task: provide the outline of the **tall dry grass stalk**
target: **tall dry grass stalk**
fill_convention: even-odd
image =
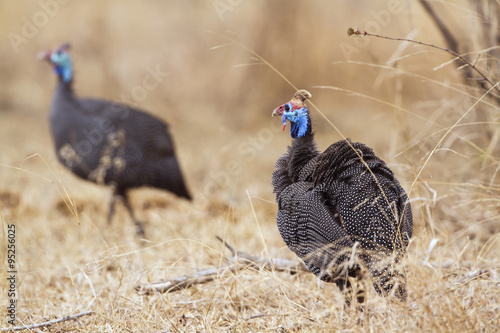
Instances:
[[[447,54],[421,47],[374,39],[346,59],[339,45],[351,43],[345,28],[377,21],[371,13],[387,10],[385,4],[369,2],[354,4],[315,2],[264,1],[240,2],[220,18],[212,3],[107,2],[99,5],[69,2],[15,53],[6,38],[0,43],[2,88],[0,94],[0,262],[0,306],[7,303],[6,237],[8,224],[16,224],[17,297],[16,324],[29,325],[92,309],[95,314],[55,325],[50,329],[90,332],[109,331],[178,332],[263,331],[386,331],[495,332],[500,326],[500,213],[499,106],[494,96],[461,75],[465,68],[453,67]],[[320,149],[345,136],[366,143],[388,162],[412,200],[415,226],[407,257],[408,303],[378,296],[370,286],[364,313],[343,306],[343,296],[334,285],[319,282],[311,273],[290,274],[251,268],[222,275],[212,282],[173,293],[143,296],[136,293],[134,285],[188,274],[224,263],[228,252],[214,237],[220,235],[239,250],[273,257],[294,258],[281,239],[275,223],[276,208],[269,179],[276,160],[285,150],[290,138],[269,117],[274,106],[294,92],[292,85],[312,91],[317,110],[311,110]],[[37,52],[70,39],[75,47],[76,91],[81,95],[118,100],[140,83],[146,66],[156,66],[169,73],[168,80],[135,104],[169,121],[178,145],[178,155],[195,198],[191,205],[160,191],[141,189],[132,193],[132,201],[152,238],[140,243],[124,208],[112,225],[106,225],[107,190],[81,181],[60,167],[53,153],[46,118],[54,78],[34,58]],[[500,63],[498,56],[498,10],[496,1],[463,2],[431,2],[453,32],[464,49],[458,50],[498,82]],[[403,1],[402,10],[380,25],[382,34],[404,37],[417,30],[413,38],[440,45],[445,45],[431,19],[417,2]],[[29,21],[40,9],[39,4],[0,4],[0,30],[19,33],[25,16]],[[0,327],[10,327],[2,311]]]

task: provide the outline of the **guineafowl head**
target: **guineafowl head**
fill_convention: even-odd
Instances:
[[[281,105],[274,110],[272,114],[273,116],[277,115],[282,117],[283,129],[285,129],[287,120],[290,121],[291,127],[290,131],[292,138],[303,137],[307,132],[310,125],[310,119],[308,110],[305,104],[305,101],[313,96],[308,91],[304,90],[300,90],[295,93],[293,97],[290,101],[286,103]]]
[[[66,43],[57,48],[53,50],[46,51],[39,53],[38,58],[42,60],[46,61],[52,64],[55,72],[62,81],[67,83],[71,82],[73,75],[73,69],[71,57],[69,53],[70,44]]]

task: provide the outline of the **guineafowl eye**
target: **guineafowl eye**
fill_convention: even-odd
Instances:
[[[298,90],[290,101],[280,105],[272,114],[282,114],[283,130],[287,121],[291,123],[290,134],[294,141],[277,163],[271,179],[278,206],[277,225],[282,238],[289,248],[297,254],[317,277],[326,282],[334,282],[345,295],[345,304],[350,305],[354,294],[349,277],[355,277],[359,280],[365,277],[370,278],[377,293],[384,296],[393,294],[402,301],[406,300],[405,265],[401,263],[406,255],[406,249],[412,236],[413,221],[410,202],[407,195],[397,179],[384,161],[377,157],[372,149],[363,144],[346,139],[332,144],[322,154],[317,148],[309,114],[305,101],[312,96],[306,90]],[[356,295],[358,303],[363,303],[365,299],[363,287],[359,283]]]
[[[142,222],[136,218],[128,198],[128,190],[136,187],[147,186],[170,191],[180,197],[192,200],[184,180],[174,150],[174,143],[167,124],[160,118],[126,105],[99,99],[79,98],[75,95],[72,87],[73,77],[73,66],[67,43],[56,49],[42,52],[38,58],[49,62],[57,76],[58,82],[49,119],[57,156],[60,162],[78,177],[102,185],[112,186],[113,194],[107,215],[108,223],[112,220],[117,199],[123,202],[136,226],[136,232],[143,239],[144,231]],[[82,151],[82,144],[89,148]],[[88,134],[97,137],[94,141]]]

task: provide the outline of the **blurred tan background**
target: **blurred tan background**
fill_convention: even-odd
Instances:
[[[395,79],[379,78],[381,70],[341,63],[350,60],[385,65],[401,43],[390,41],[347,37],[347,27],[376,30],[382,34],[403,37],[414,31],[418,39],[440,44],[439,35],[416,1],[395,1],[399,5],[392,9],[386,2],[310,1],[186,1],[106,2],[82,3],[74,1],[46,1],[26,4],[2,3],[1,14],[2,43],[1,47],[2,111],[21,109],[35,117],[47,110],[54,81],[49,69],[34,58],[38,52],[67,41],[72,44],[75,67],[75,90],[82,96],[94,96],[116,100],[139,84],[147,73],[146,68],[153,67],[169,73],[164,82],[139,102],[140,106],[162,115],[172,123],[185,121],[189,124],[208,115],[213,118],[206,130],[211,131],[223,125],[239,130],[262,124],[262,120],[268,117],[269,109],[293,93],[293,89],[268,67],[253,59],[252,54],[223,38],[230,37],[256,52],[297,86],[311,90],[318,105],[349,134],[350,128],[367,125],[357,125],[348,119],[352,116],[359,119],[359,111],[366,117],[378,110],[369,111],[364,100],[350,98],[337,93],[312,89],[314,85],[332,85],[365,93],[393,102],[395,89]],[[448,55],[428,49],[425,56],[404,61],[405,70],[425,70],[426,76],[456,80],[446,69],[433,73],[432,68],[449,59]],[[410,80],[403,85],[403,102],[407,107],[423,99],[442,98],[434,89]],[[461,11],[450,5],[446,10]]]
[[[415,235],[409,247],[409,298],[413,304],[404,311],[415,318],[403,330],[418,331],[431,322],[432,330],[469,331],[471,318],[490,323],[498,309],[498,208],[500,113],[498,102],[488,96],[475,106],[484,91],[462,74],[446,52],[419,45],[368,37],[347,36],[349,26],[386,36],[407,37],[446,47],[445,40],[418,1],[231,0],[201,1],[92,1],[0,1],[0,215],[3,235],[7,224],[15,223],[17,231],[19,282],[18,317],[28,323],[70,314],[75,309],[92,309],[103,315],[95,324],[122,329],[130,316],[137,318],[136,326],[153,331],[172,318],[180,324],[185,313],[202,318],[197,329],[210,329],[256,313],[239,306],[239,299],[254,300],[253,306],[262,313],[301,311],[299,303],[313,311],[336,307],[347,330],[358,325],[341,311],[340,293],[321,287],[310,273],[291,277],[284,273],[275,280],[255,271],[250,285],[246,277],[218,281],[220,299],[214,298],[210,284],[196,292],[185,291],[168,296],[168,306],[137,295],[133,289],[136,283],[174,277],[221,263],[224,248],[213,236],[222,235],[240,250],[280,257],[295,258],[282,241],[274,220],[277,208],[270,183],[274,164],[291,140],[288,130],[281,132],[281,120],[270,118],[274,108],[290,99],[296,90],[280,76],[313,94],[312,102],[345,136],[368,145],[391,166],[412,200]],[[110,190],[78,179],[62,168],[56,160],[48,124],[48,115],[56,78],[49,66],[36,59],[38,52],[59,46],[63,42],[71,42],[74,65],[74,88],[77,95],[130,103],[169,122],[175,140],[178,157],[194,199],[190,204],[162,191],[146,189],[132,191],[132,203],[139,219],[145,220],[149,242],[145,246],[136,239],[134,226],[121,204],[112,225],[105,223]],[[500,45],[498,17],[492,16],[499,1],[429,1],[462,47],[460,51],[498,82],[499,49],[483,50]],[[317,143],[322,150],[343,137],[314,108],[310,107]],[[481,267],[489,267],[497,278],[450,292],[447,284]],[[401,330],[401,315],[385,307],[389,315],[379,316],[375,330]],[[262,331],[271,319],[281,326],[280,317],[267,317],[249,331]],[[425,258],[454,269],[450,271],[421,264]],[[154,72],[158,81],[153,89],[145,89]],[[69,199],[77,205],[78,219],[70,213]],[[4,299],[6,279],[1,278],[0,299]],[[440,240],[431,256],[428,246],[435,239]],[[460,317],[465,326],[449,326]],[[279,298],[276,304],[267,300],[270,294]],[[465,300],[470,300],[471,312],[465,312]],[[279,286],[271,291],[266,286],[275,282]],[[299,289],[304,301],[295,299]],[[430,303],[438,315],[430,314]],[[458,126],[447,132],[463,116]]]
[[[65,42],[71,42],[75,71],[74,89],[78,95],[131,103],[159,116],[170,123],[185,174],[200,207],[217,193],[228,200],[245,197],[248,189],[267,200],[273,200],[270,178],[274,163],[290,140],[288,133],[280,133],[280,120],[269,118],[272,110],[293,96],[294,88],[251,52],[256,53],[299,88],[308,89],[313,95],[313,101],[346,137],[366,143],[395,168],[406,188],[413,182],[425,159],[447,127],[452,125],[478,98],[466,88],[461,75],[445,52],[412,44],[367,37],[348,37],[346,31],[350,27],[390,36],[412,38],[441,45],[445,45],[434,25],[417,1],[327,1],[146,1],[139,3],[132,1],[85,2],[46,0],[26,3],[4,2],[0,4],[1,53],[0,72],[0,131],[1,135],[0,160],[2,164],[0,186],[4,192],[14,192],[35,207],[38,195],[60,197],[53,184],[40,177],[62,177],[71,195],[82,193],[79,188],[100,188],[77,180],[60,168],[53,154],[47,119],[52,93],[56,80],[50,68],[36,59],[37,53]],[[451,172],[441,164],[445,160],[452,165],[456,180],[467,181],[478,151],[468,151],[469,145],[452,147],[458,137],[462,139],[459,128],[448,137],[447,146],[457,154],[441,152],[430,160],[422,177],[436,179]],[[459,41],[474,46],[480,27],[478,16],[466,1],[449,4],[433,4]],[[311,111],[321,150],[342,137],[316,111]],[[144,89],[144,78],[158,72],[158,85],[153,89]],[[472,140],[480,140],[482,128],[471,129],[469,125],[465,135]],[[33,192],[26,191],[26,180],[39,179],[29,186],[41,187]],[[345,91],[317,88],[319,86],[336,87]],[[487,149],[491,141],[477,141]],[[494,113],[486,110],[488,119],[495,119]],[[44,209],[52,209],[54,203],[47,203]],[[472,115],[465,120],[474,121],[476,116]]]

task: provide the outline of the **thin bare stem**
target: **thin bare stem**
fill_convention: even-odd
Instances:
[[[190,275],[186,275],[174,278],[169,280],[143,284],[139,284],[135,286],[135,290],[142,295],[150,295],[156,293],[174,292],[180,290],[188,288],[195,285],[202,284],[212,281],[229,272],[233,272],[242,267],[253,267],[258,269],[262,268],[267,270],[286,271],[292,274],[302,271],[310,272],[303,262],[294,260],[275,258],[262,257],[237,250],[222,238],[217,235],[217,239],[225,245],[231,253],[232,257],[227,258],[231,264],[221,266],[202,270]]]
[[[423,171],[428,163],[430,159],[436,151],[437,151],[441,144],[444,140],[451,132],[476,106],[481,100],[491,92],[491,90],[495,89],[500,82],[499,82],[484,94],[465,112],[446,132],[441,138],[434,148],[430,153],[422,166],[419,171],[412,184],[411,183],[410,191],[410,193],[420,176]]]
[[[31,330],[37,328],[43,327],[47,327],[52,325],[58,323],[71,320],[74,320],[78,322],[78,318],[84,316],[94,314],[94,312],[92,311],[87,311],[85,312],[79,313],[74,315],[70,315],[65,317],[49,321],[41,323],[23,326],[19,326],[8,328],[1,328],[0,331],[14,331]]]
[[[500,88],[493,82],[481,71],[473,64],[461,55],[454,51],[448,48],[443,47],[433,44],[419,41],[405,38],[392,37],[380,35],[369,33],[365,31],[362,32],[358,29],[354,30],[353,28],[349,28],[347,33],[350,37],[351,35],[358,36],[370,36],[384,39],[409,42],[434,48],[447,52],[451,54],[465,63],[471,68],[477,72],[484,80],[490,84],[493,89],[500,93]]]

